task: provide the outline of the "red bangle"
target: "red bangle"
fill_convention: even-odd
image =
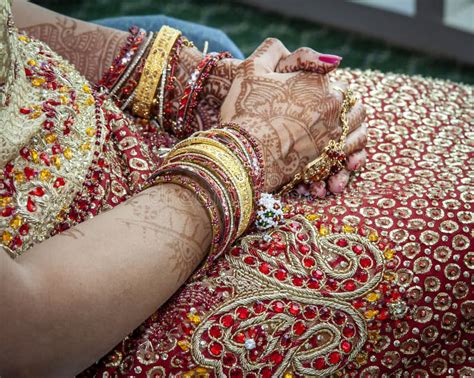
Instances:
[[[146,38],[146,31],[135,26],[132,26],[129,30],[130,34],[127,38],[126,44],[121,48],[120,53],[116,56],[111,65],[99,82],[99,85],[108,89],[110,91],[120,78],[135,55],[140,46]]]
[[[214,67],[215,67],[219,60],[232,57],[229,52],[223,52],[219,53],[211,53],[205,56],[201,61],[191,76],[184,90],[183,95],[180,101],[176,120],[173,126],[173,131],[180,139],[189,136],[194,131],[191,127],[191,123],[193,120],[193,113],[194,109],[198,103],[198,97],[203,88],[205,81]]]

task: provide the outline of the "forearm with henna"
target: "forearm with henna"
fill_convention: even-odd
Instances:
[[[16,0],[13,4],[13,11],[16,24],[20,30],[25,32],[29,35],[45,42],[56,52],[73,64],[90,82],[95,83],[100,79],[126,40],[127,33],[117,30],[74,19],[51,11],[23,0]]]
[[[0,309],[0,376],[70,376],[78,373],[102,356],[151,314],[177,290],[205,256],[210,245],[210,225],[205,210],[190,191],[171,184],[164,184],[147,190],[121,205],[50,239],[34,247],[16,260],[11,260],[6,253],[0,253],[0,298],[2,305]]]

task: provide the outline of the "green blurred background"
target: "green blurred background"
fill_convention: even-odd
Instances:
[[[440,59],[421,53],[394,47],[380,41],[313,23],[297,19],[285,17],[279,14],[264,11],[229,0],[80,0],[32,0],[36,3],[64,14],[84,20],[91,20],[108,17],[131,15],[139,15],[162,14],[219,28],[226,32],[236,43],[246,55],[252,52],[262,40],[269,36],[279,38],[291,50],[305,45],[322,52],[340,55],[344,57],[342,66],[355,68],[379,70],[436,77],[470,84],[474,84],[474,68],[444,59]]]

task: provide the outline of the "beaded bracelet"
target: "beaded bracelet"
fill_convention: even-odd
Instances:
[[[211,53],[205,56],[198,65],[188,81],[179,104],[176,120],[173,126],[173,131],[180,139],[189,136],[194,130],[190,126],[193,119],[193,112],[198,103],[198,97],[203,88],[205,81],[216,64],[222,59],[231,57],[230,53],[226,52],[219,53]]]
[[[131,62],[122,76],[112,88],[110,91],[110,95],[114,98],[117,105],[124,109],[123,104],[130,96],[133,93],[143,69],[144,63],[143,57],[148,51],[151,44],[154,40],[155,34],[150,31],[146,40],[141,45],[134,58]]]
[[[126,44],[121,48],[120,52],[116,57],[107,71],[99,82],[99,85],[110,90],[124,73],[128,65],[139,49],[146,37],[146,31],[133,25],[129,30],[129,35]]]

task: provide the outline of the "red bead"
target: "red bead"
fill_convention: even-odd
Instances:
[[[324,277],[324,273],[320,270],[316,270],[312,271],[312,276],[316,279],[320,280]]]
[[[365,303],[362,299],[359,298],[359,299],[354,300],[353,302],[353,306],[358,309],[359,308],[363,307]]]
[[[54,155],[59,154],[62,150],[60,145],[58,144],[54,144],[52,147],[52,154]]]
[[[19,235],[15,236],[11,243],[11,247],[14,249],[18,248],[22,246],[23,242],[19,236],[17,236]]]
[[[234,323],[233,317],[230,315],[226,315],[221,318],[221,324],[225,327],[231,327]]]
[[[313,366],[314,368],[320,370],[325,368],[326,366],[326,362],[324,358],[325,357],[318,357],[315,361],[314,359]]]
[[[366,268],[370,267],[372,265],[372,261],[371,259],[367,257],[364,257],[359,260],[359,262],[361,267]]]
[[[259,271],[264,274],[267,275],[269,274],[271,266],[267,263],[266,262],[262,263],[259,267]]]
[[[386,320],[389,316],[389,311],[386,309],[382,309],[377,316],[377,319],[382,320]]]
[[[329,363],[334,365],[339,363],[341,359],[341,354],[338,352],[332,352],[331,354],[330,352],[328,359]]]
[[[236,247],[235,247],[231,249],[231,254],[234,256],[238,257],[240,255],[241,249],[242,248]]]
[[[238,332],[233,338],[234,341],[241,344],[245,343],[245,334],[242,332]]]
[[[293,315],[295,316],[299,314],[301,310],[301,309],[300,305],[296,303],[292,303],[289,308],[289,312]]]
[[[367,282],[368,278],[368,273],[365,271],[358,271],[355,275],[355,279],[359,282]]]
[[[297,235],[298,240],[302,241],[306,241],[308,238],[309,237],[305,234],[298,234],[298,237]]]
[[[237,316],[241,319],[247,319],[249,315],[249,310],[245,307],[240,307],[236,309]]]
[[[308,288],[313,289],[318,289],[320,286],[319,281],[316,280],[312,278],[311,277],[308,281]]]
[[[55,181],[53,185],[55,187],[53,188],[58,188],[63,186],[65,185],[65,181],[62,177],[58,177]]]
[[[263,302],[259,301],[256,301],[253,307],[255,313],[257,314],[261,313],[266,310],[265,309],[266,307]]]
[[[319,311],[320,318],[323,320],[328,320],[331,315],[331,311],[326,307],[322,307]]]
[[[33,212],[36,211],[36,205],[30,197],[28,197],[27,202],[27,209],[29,212]]]
[[[337,311],[334,315],[333,318],[336,324],[341,325],[345,322],[346,316],[341,312]]]
[[[276,351],[274,351],[269,357],[272,362],[276,365],[282,364],[281,363],[283,359],[283,355],[280,353]]]
[[[275,274],[275,279],[276,277],[279,281],[283,281],[285,280],[287,276],[287,272],[283,269],[279,269]]]
[[[309,268],[315,265],[315,260],[312,258],[307,257],[303,259],[303,262],[304,266]]]
[[[223,350],[223,348],[222,344],[216,342],[212,342],[209,348],[210,352],[215,356],[220,356]]]
[[[210,335],[215,338],[220,338],[222,334],[220,328],[218,326],[214,325],[210,328],[209,333]]]
[[[278,313],[282,313],[283,312],[285,307],[284,303],[280,301],[275,301],[277,302],[274,302],[272,307],[274,312]]]
[[[293,326],[293,330],[295,334],[300,336],[306,331],[306,327],[303,322],[299,321],[300,322],[296,322]]]
[[[32,73],[31,69],[25,67],[24,70],[25,70],[25,74],[28,78],[29,77],[33,75],[33,71]]]
[[[356,288],[356,283],[355,285],[354,281],[350,280],[344,283],[344,289],[348,291],[354,291]]]
[[[14,208],[12,207],[7,207],[2,210],[2,214],[0,214],[4,217],[7,217],[12,215],[13,213]]]
[[[298,287],[303,285],[303,278],[297,276],[292,279],[292,281],[293,285],[298,286]]]
[[[358,255],[359,255],[363,252],[363,248],[359,245],[354,245],[352,248],[353,252],[357,254]]]
[[[30,114],[32,111],[32,109],[26,108],[20,108],[20,110],[19,110],[21,114]]]
[[[304,317],[307,319],[314,319],[316,316],[316,309],[312,306],[307,306],[305,309],[304,313]]]
[[[26,160],[30,160],[30,152],[28,148],[24,147],[22,149],[21,147],[19,154],[20,152],[20,156],[21,156]]]
[[[20,235],[24,236],[28,234],[29,230],[29,225],[26,223],[22,225],[19,230]]]
[[[326,281],[326,287],[331,290],[333,291],[337,289],[337,282],[333,279],[331,278]]]
[[[353,325],[352,324],[348,324],[343,330],[343,335],[347,338],[352,338],[355,334],[355,329]]]
[[[28,193],[31,195],[38,196],[38,197],[42,197],[45,193],[44,189],[40,187],[37,187]]]
[[[307,254],[310,250],[310,248],[306,245],[299,245],[298,250],[303,254]]]
[[[28,181],[29,180],[37,173],[33,170],[33,169],[27,166],[27,167],[24,168],[24,173]]]
[[[340,239],[335,243],[340,247],[345,247],[349,244],[348,243],[346,239]]]
[[[244,261],[247,265],[251,265],[255,264],[255,257],[249,256],[245,256]]]
[[[261,369],[260,373],[262,377],[263,378],[271,378],[273,374],[271,368],[267,367],[263,367],[265,368]]]

